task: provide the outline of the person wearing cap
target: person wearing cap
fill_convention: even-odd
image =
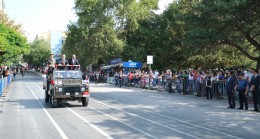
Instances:
[[[235,85],[235,90],[238,90],[239,94],[239,97],[240,107],[237,109],[242,110],[244,109],[244,102],[245,104],[245,110],[248,110],[247,96],[246,98],[248,92],[249,86],[249,84],[247,80],[245,79],[244,78],[244,74],[242,71],[239,75],[238,79],[239,77],[239,79],[236,86]]]
[[[47,72],[47,89],[49,92],[51,80],[53,76],[53,72],[55,65],[54,55],[52,54],[50,54],[50,56],[47,62],[47,67],[48,65]]]
[[[259,86],[258,88],[259,84],[257,84],[257,80],[259,79],[258,75],[258,71],[255,69],[251,70],[253,71],[252,74],[253,74],[251,80],[250,85],[251,83],[251,87],[250,89],[253,95],[254,110],[252,111],[258,111],[258,101],[260,101],[260,100],[257,99],[257,92],[259,92]]]
[[[227,73],[226,86],[226,90],[228,97],[229,107],[226,108],[229,108],[234,109],[235,107],[235,91],[234,89],[236,85],[236,78],[233,76],[234,72],[232,71],[228,72]]]

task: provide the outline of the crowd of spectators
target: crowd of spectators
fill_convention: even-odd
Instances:
[[[175,93],[186,94],[190,93],[193,94],[195,93],[208,99],[212,99],[214,96],[217,97],[228,96],[230,103],[234,97],[231,96],[227,91],[227,83],[232,76],[235,80],[235,86],[237,85],[239,89],[240,81],[245,80],[248,87],[245,94],[242,96],[238,89],[235,90],[234,86],[232,86],[232,94],[236,95],[239,99],[240,105],[239,109],[243,109],[242,107],[244,107],[243,103],[245,103],[245,107],[244,109],[248,109],[247,101],[243,99],[250,97],[254,97],[254,103],[257,103],[256,97],[257,98],[260,106],[260,92],[258,92],[258,96],[254,95],[252,87],[254,86],[252,79],[260,73],[260,71],[252,68],[245,69],[243,66],[239,68],[219,69],[192,69],[190,68],[185,70],[173,71],[169,69],[164,71],[159,72],[158,70],[154,70],[146,71],[139,69],[128,70],[128,72],[115,72],[113,76],[115,85],[117,87],[128,86],[126,87],[155,88],[162,88],[166,89],[170,93]],[[236,104],[230,104],[229,108],[234,108]],[[259,109],[255,105],[255,110]]]

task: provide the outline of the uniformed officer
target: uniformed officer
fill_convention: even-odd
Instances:
[[[239,75],[239,79],[237,84],[235,88],[235,90],[238,90],[239,94],[240,107],[237,109],[242,110],[243,110],[244,106],[244,102],[245,104],[245,110],[248,110],[247,95],[248,90],[249,88],[249,84],[247,80],[245,79],[244,78],[244,73],[241,72]]]

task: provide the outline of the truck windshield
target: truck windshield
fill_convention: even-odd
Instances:
[[[66,78],[81,79],[82,77],[81,71],[73,71],[67,70],[69,71],[54,71],[54,78],[66,79]]]

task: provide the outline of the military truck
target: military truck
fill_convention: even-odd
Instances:
[[[83,81],[82,78],[82,74],[80,70],[72,70],[64,69],[60,70],[56,66],[52,73],[48,75],[48,73],[45,78],[44,76],[43,83],[43,88],[45,91],[45,102],[47,103],[51,103],[52,107],[55,107],[60,106],[62,100],[71,101],[69,100],[73,101],[77,100],[82,103],[83,106],[87,106],[89,102],[89,96],[90,98],[89,89],[89,85],[87,81]],[[68,64],[67,67],[71,67]]]

